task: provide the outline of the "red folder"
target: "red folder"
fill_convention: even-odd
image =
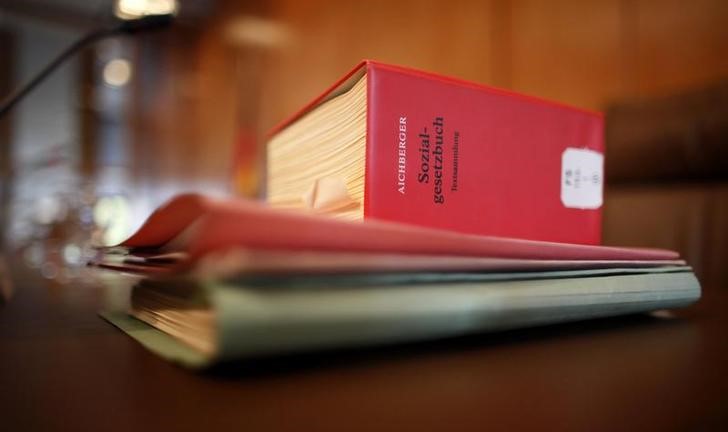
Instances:
[[[120,246],[131,248],[152,248],[164,251],[184,252],[193,260],[210,253],[234,249],[297,251],[430,255],[532,260],[655,261],[679,260],[677,252],[654,249],[610,247],[536,241],[468,234],[383,221],[350,222],[314,214],[274,209],[260,203],[246,200],[220,200],[198,195],[181,195],[154,212],[140,229]]]

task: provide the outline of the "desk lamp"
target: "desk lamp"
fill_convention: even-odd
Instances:
[[[7,113],[31,91],[46,78],[60,65],[81,49],[99,40],[122,34],[135,34],[168,26],[172,21],[177,12],[177,0],[116,0],[114,7],[114,12],[116,19],[110,24],[94,30],[79,39],[59,55],[25,85],[17,89],[0,102],[0,118],[4,117]]]

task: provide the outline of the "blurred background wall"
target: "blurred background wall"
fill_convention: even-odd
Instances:
[[[468,79],[607,113],[607,180],[604,243],[666,247],[680,250],[695,267],[706,286],[728,288],[728,158],[727,154],[728,2],[720,0],[570,0],[400,1],[300,0],[212,1],[182,0],[178,24],[170,31],[130,40],[109,41],[86,53],[37,91],[1,128],[4,217],[11,217],[13,202],[33,203],[52,192],[49,188],[23,189],[27,176],[59,161],[43,159],[54,145],[77,185],[92,185],[94,196],[120,195],[128,204],[109,205],[110,212],[127,212],[124,229],[128,232],[150,209],[175,192],[192,189],[255,195],[260,188],[260,141],[265,131],[310,100],[364,57]],[[0,0],[0,89],[22,82],[71,36],[92,25],[102,12],[111,8],[111,1]],[[123,82],[107,79],[108,65],[115,60],[126,61],[128,76]],[[23,158],[26,152],[42,159],[34,165]],[[43,102],[52,94],[53,106]]]

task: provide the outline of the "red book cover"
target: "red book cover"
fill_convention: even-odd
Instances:
[[[240,248],[259,250],[380,253],[542,260],[680,260],[676,252],[655,249],[627,248],[557,243],[475,235],[384,221],[352,222],[294,211],[274,209],[256,202],[241,200],[222,200],[196,195],[181,195],[155,211],[138,231],[121,245],[132,248],[160,249],[164,252],[184,252],[193,257],[200,257],[208,253]]]
[[[364,209],[365,218],[393,221],[469,233],[571,243],[600,244],[603,179],[603,117],[598,114],[539,99],[481,85],[372,61],[364,61],[326,92],[272,132],[285,127],[330,97],[363,71],[367,76],[367,128]]]

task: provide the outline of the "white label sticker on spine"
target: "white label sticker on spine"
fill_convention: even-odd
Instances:
[[[561,201],[566,208],[595,209],[602,207],[603,197],[603,176],[604,155],[593,150],[574,148],[567,148],[562,155],[561,184]]]

